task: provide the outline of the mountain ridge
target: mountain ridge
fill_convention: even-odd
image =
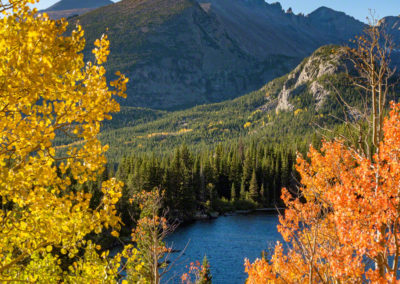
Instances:
[[[39,12],[46,12],[50,18],[55,19],[66,18],[78,15],[84,14],[100,7],[110,5],[115,3],[110,0],[61,0],[53,5]]]
[[[128,90],[128,100],[122,103],[132,106],[137,106],[161,109],[182,108],[199,104],[219,101],[242,95],[264,84],[268,80],[285,73],[300,60],[279,55],[260,61],[243,51],[215,18],[207,14],[196,1],[180,0],[157,0],[139,1],[125,0],[110,6],[102,7],[80,17],[74,18],[72,22],[79,21],[85,31],[87,42],[92,42],[108,28],[108,34],[111,44],[111,53],[107,68],[111,74],[118,70],[128,75],[131,80]],[[85,53],[90,56],[90,44]],[[274,64],[279,65],[274,70],[270,70]]]
[[[199,0],[203,5],[208,2],[209,6],[208,11],[216,14],[220,21],[224,23],[230,33],[236,35],[240,40],[244,49],[257,56],[264,56],[278,53],[290,56],[299,56],[303,58],[311,54],[314,50],[323,45],[333,43],[337,44],[345,42],[358,33],[360,33],[365,26],[365,24],[342,12],[339,12],[329,8],[321,7],[309,14],[305,16],[301,14],[296,15],[289,11],[285,12],[279,3],[268,4],[262,0],[258,1],[234,0]],[[338,23],[342,22],[345,27],[338,29]],[[338,18],[333,17],[322,19],[320,18],[327,15],[335,16]],[[323,24],[328,21],[328,26]]]
[[[145,107],[170,110],[187,108],[195,105],[217,102],[237,97],[258,89],[267,82],[288,72],[320,46],[331,43],[342,44],[363,30],[364,24],[342,13],[339,22],[333,19],[325,26],[318,22],[318,16],[324,9],[310,16],[296,15],[284,12],[279,4],[269,4],[259,0],[186,0],[124,0],[117,3],[97,9],[83,15],[71,19],[72,23],[79,21],[84,28],[88,45],[86,55],[90,56],[91,43],[106,31],[109,36],[111,53],[107,68],[110,78],[117,69],[126,74],[131,79],[128,88],[128,99],[120,102],[128,106]],[[340,22],[347,23],[340,27]],[[329,13],[339,13],[333,10]]]

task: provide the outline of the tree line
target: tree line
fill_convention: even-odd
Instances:
[[[280,194],[282,187],[290,187],[294,184],[293,173],[293,164],[295,160],[295,153],[282,145],[269,145],[252,143],[246,147],[243,143],[239,142],[228,147],[218,145],[215,149],[204,151],[199,153],[191,152],[186,145],[176,148],[173,154],[163,156],[149,155],[135,155],[128,157],[124,157],[118,167],[116,174],[117,179],[123,181],[125,185],[123,192],[123,200],[142,190],[150,191],[157,187],[165,191],[165,207],[169,209],[170,216],[179,218],[184,221],[192,218],[198,212],[216,211],[221,212],[239,209],[248,209],[256,207],[281,207]],[[120,208],[124,208],[127,204],[122,204]]]

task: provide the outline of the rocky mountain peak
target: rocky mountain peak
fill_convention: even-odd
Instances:
[[[270,4],[269,5],[270,9],[275,11],[279,13],[282,13],[283,9],[281,4],[279,2],[275,2]]]
[[[311,94],[315,101],[315,106],[317,110],[322,107],[327,97],[331,93],[317,80],[328,75],[332,75],[340,73],[344,73],[353,72],[354,68],[350,61],[347,58],[344,48],[336,46],[329,45],[320,48],[314,52],[311,56],[307,58],[289,74],[278,96],[276,111],[292,111],[294,108],[291,102],[298,94],[308,91]]]
[[[322,6],[318,8],[308,15],[311,17],[317,17],[321,18],[325,17],[329,17],[333,15],[337,15],[338,13],[343,14],[344,14],[343,12],[339,12],[325,6]]]
[[[292,8],[290,7],[286,10],[286,14],[294,14]]]
[[[387,33],[391,35],[393,40],[398,42],[395,43],[398,45],[400,44],[400,16],[390,16],[384,18],[379,21],[378,25],[382,26],[386,31]]]
[[[380,20],[378,24],[380,25],[384,25],[390,28],[395,28],[400,29],[399,22],[400,24],[400,16],[389,16]]]

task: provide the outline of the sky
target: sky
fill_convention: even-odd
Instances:
[[[359,20],[366,22],[366,17],[370,15],[369,10],[374,10],[376,18],[379,19],[388,16],[400,16],[400,0],[379,0],[381,1],[373,0],[282,0],[278,2],[280,2],[285,10],[291,7],[294,13],[301,13],[308,14],[310,13],[319,7],[324,6],[331,8],[335,10],[344,12],[349,15],[350,15]],[[268,3],[277,1],[267,1]]]
[[[369,9],[375,10],[375,14],[377,19],[387,16],[396,16],[400,15],[400,0],[379,0],[381,1],[373,0],[279,0],[285,10],[291,7],[294,13],[301,13],[308,14],[319,7],[324,6],[329,7],[336,10],[345,12],[345,13],[354,17],[359,20],[366,22],[366,17],[369,16]],[[42,0],[35,6],[39,9],[44,9],[59,1],[57,0]],[[274,0],[267,0],[267,3],[278,2]]]

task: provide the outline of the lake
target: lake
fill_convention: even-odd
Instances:
[[[261,256],[262,250],[266,250],[274,245],[277,240],[281,240],[280,234],[277,232],[278,216],[274,214],[270,214],[262,212],[248,214],[241,214],[230,216],[222,216],[216,219],[211,220],[197,221],[194,223],[177,229],[176,232],[166,240],[169,245],[173,244],[173,248],[177,250],[182,250],[189,243],[184,253],[173,268],[163,279],[163,283],[181,283],[180,277],[183,273],[188,272],[187,266],[191,263],[197,260],[201,263],[205,254],[209,260],[213,277],[213,283],[218,284],[229,284],[244,283],[246,279],[246,274],[244,271],[244,259],[247,257],[252,261]],[[179,254],[175,252],[174,257]]]

